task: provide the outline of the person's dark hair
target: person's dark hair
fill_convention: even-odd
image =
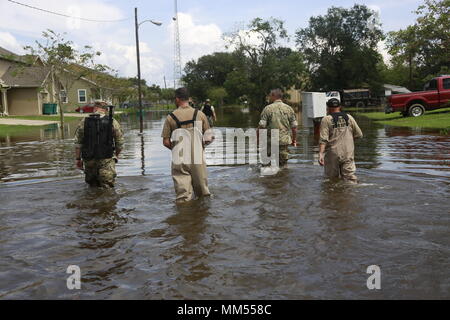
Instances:
[[[189,93],[187,89],[188,88],[183,87],[175,90],[175,97],[183,101],[188,101],[189,99]]]
[[[332,108],[337,108],[341,106],[341,105],[339,100],[335,98],[331,98],[331,99],[327,101],[327,107]]]
[[[270,95],[278,98],[282,98],[283,96],[283,91],[281,89],[277,88],[275,89],[273,89],[270,91]]]

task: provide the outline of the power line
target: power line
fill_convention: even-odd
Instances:
[[[12,0],[6,0],[12,3],[26,7],[32,9],[44,12],[51,14],[60,16],[68,18],[78,19],[80,20],[92,22],[110,22],[108,23],[116,22],[120,22],[130,20],[131,18],[122,19],[116,20],[101,20],[91,19],[73,16],[68,15],[61,13],[56,12],[40,8],[26,4],[22,3]]]

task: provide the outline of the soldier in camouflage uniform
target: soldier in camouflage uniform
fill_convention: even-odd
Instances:
[[[288,146],[290,145],[297,146],[297,142],[296,138],[297,134],[297,121],[295,111],[288,105],[283,103],[282,100],[283,92],[279,89],[275,89],[270,92],[269,99],[271,104],[265,107],[262,112],[259,124],[259,128],[264,129],[269,129],[269,133],[270,135],[270,129],[279,129],[279,163],[280,167],[286,167],[289,156]],[[270,152],[271,149],[270,142],[271,140],[269,135],[268,139],[268,145],[267,147]]]
[[[75,133],[76,155],[76,164],[79,169],[82,170],[84,165],[85,181],[91,186],[101,187],[104,188],[110,188],[114,187],[116,175],[115,165],[118,160],[118,157],[123,147],[124,142],[123,133],[119,123],[114,118],[112,123],[113,133],[114,153],[113,157],[104,159],[81,159],[81,157],[85,135],[84,136],[85,123],[86,117],[79,124]],[[101,118],[106,116],[107,110],[100,107],[96,107],[93,114],[99,114]]]
[[[353,117],[342,112],[339,99],[332,98],[327,103],[328,111],[328,115],[322,119],[320,127],[319,164],[325,168],[325,175],[329,178],[341,178],[347,181],[357,183],[357,178],[355,174],[356,168],[354,157],[354,138],[360,138],[364,135]]]

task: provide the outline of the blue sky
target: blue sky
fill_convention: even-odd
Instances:
[[[66,37],[81,46],[88,44],[103,52],[99,62],[107,64],[116,69],[124,76],[132,76],[136,75],[134,25],[134,7],[138,7],[140,20],[153,19],[163,22],[162,26],[158,27],[148,23],[141,25],[140,32],[142,70],[143,76],[150,82],[162,85],[164,75],[170,84],[173,77],[173,29],[172,21],[174,5],[172,0],[134,0],[130,1],[110,0],[18,0],[17,1],[45,9],[92,19],[111,20],[131,18],[125,21],[116,23],[104,23],[82,22],[52,15],[16,5],[5,0],[0,0],[0,46],[18,53],[23,53],[22,46],[31,44],[40,37],[41,32],[48,28],[63,33],[67,33]],[[350,7],[356,3],[364,4],[378,11],[385,31],[397,30],[411,24],[415,19],[414,10],[423,2],[419,0],[397,0],[343,1],[317,0],[313,1],[285,0],[272,1],[262,0],[208,0],[179,0],[180,28],[183,62],[223,49],[222,34],[233,30],[238,26],[243,26],[255,17],[274,17],[284,20],[288,31],[292,36],[298,28],[307,26],[310,17],[324,14],[330,6]]]

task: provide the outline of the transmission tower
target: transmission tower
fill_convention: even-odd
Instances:
[[[181,60],[180,37],[179,29],[178,16],[178,9],[177,0],[174,1],[175,5],[175,14],[173,18],[174,24],[174,87],[176,88],[181,86],[182,69],[181,65]]]

